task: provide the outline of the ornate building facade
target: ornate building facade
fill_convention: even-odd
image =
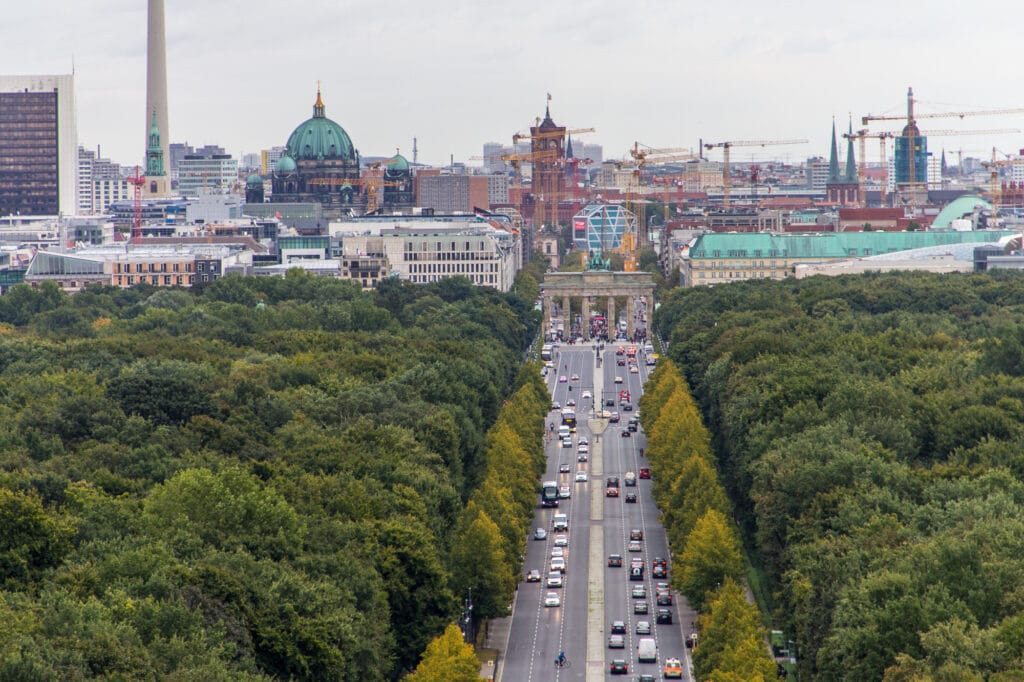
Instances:
[[[362,211],[366,203],[360,182],[360,170],[359,154],[345,130],[337,123],[326,117],[325,106],[318,90],[312,118],[301,123],[289,136],[285,151],[275,165],[272,177],[271,203],[291,203],[316,202],[322,204],[325,217],[337,217],[355,210]]]

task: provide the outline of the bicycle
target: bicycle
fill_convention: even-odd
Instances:
[[[567,669],[571,667],[571,661],[567,658],[563,659],[560,663],[557,657],[554,661],[554,667],[557,668]]]

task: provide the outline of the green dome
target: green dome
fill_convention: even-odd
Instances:
[[[250,186],[257,186],[263,184],[263,180],[261,176],[257,173],[252,173],[247,179],[246,184]]]
[[[405,171],[409,170],[409,163],[407,159],[400,154],[397,154],[385,162],[385,168],[390,171]]]
[[[285,154],[279,158],[275,165],[275,172],[282,173],[288,173],[296,171],[296,164],[290,155]]]
[[[313,117],[300,124],[292,133],[287,142],[288,153],[296,160],[338,159],[356,161],[355,151],[350,138],[342,127],[325,116],[325,108],[318,91]]]

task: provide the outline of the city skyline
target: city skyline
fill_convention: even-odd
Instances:
[[[512,133],[526,131],[543,110],[550,92],[552,116],[560,125],[598,129],[581,140],[604,145],[606,158],[621,158],[634,140],[654,146],[696,148],[699,141],[807,138],[808,144],[733,150],[734,162],[772,158],[795,162],[827,153],[832,117],[843,131],[850,112],[857,130],[862,114],[903,114],[907,86],[914,86],[919,113],[1017,107],[1021,98],[1005,87],[1005,74],[979,64],[999,64],[1021,8],[998,0],[978,3],[976,14],[1007,17],[981,33],[963,35],[962,9],[946,1],[920,5],[869,0],[858,5],[808,10],[793,2],[771,3],[735,2],[726,7],[639,0],[629,6],[596,0],[585,8],[518,5],[486,1],[446,8],[403,0],[380,6],[343,7],[317,2],[297,6],[253,0],[241,16],[230,3],[180,0],[166,7],[167,59],[172,142],[221,145],[237,156],[284,144],[291,130],[308,117],[320,81],[328,117],[343,125],[362,155],[412,154],[412,138],[418,138],[420,161],[439,165],[479,155],[484,141],[511,142]],[[0,56],[9,74],[69,73],[74,65],[79,142],[123,164],[141,160],[146,82],[146,6],[129,0],[99,0],[67,6],[54,0],[42,0],[6,9]],[[987,157],[993,144],[1008,153],[1024,146],[1024,133],[991,137],[962,136],[929,140],[929,151]],[[935,119],[921,129],[1024,128],[1024,115],[970,119]],[[900,122],[872,123],[871,130],[899,130]],[[868,162],[876,161],[877,145],[868,143]]]

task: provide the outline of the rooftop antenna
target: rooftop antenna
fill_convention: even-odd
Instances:
[[[413,163],[417,163],[418,157],[417,139],[414,135],[413,141],[413,145],[412,149],[413,155]]]

